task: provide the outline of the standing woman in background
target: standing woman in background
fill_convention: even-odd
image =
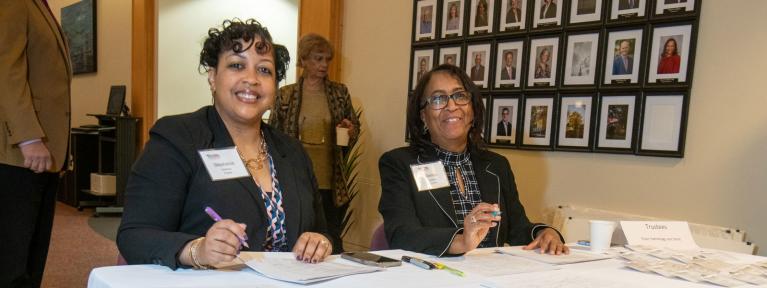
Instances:
[[[357,141],[359,122],[353,108],[348,90],[344,84],[328,80],[328,66],[333,57],[333,48],[328,40],[317,34],[307,34],[298,42],[298,67],[303,68],[303,73],[296,83],[285,86],[280,89],[270,120],[272,126],[300,140],[312,161],[314,170],[323,200],[324,209],[327,217],[328,231],[335,239],[333,239],[335,253],[341,252],[342,246],[340,239],[341,223],[350,200],[339,164],[344,150],[354,146]],[[348,128],[349,143],[346,147],[336,146],[336,127]]]

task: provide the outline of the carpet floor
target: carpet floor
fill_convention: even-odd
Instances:
[[[93,209],[86,209],[79,211],[75,208],[62,203],[57,203],[48,257],[44,274],[42,286],[51,288],[64,287],[86,287],[89,273],[94,268],[98,267],[115,265],[118,254],[114,239],[120,220],[119,216],[102,215],[98,217],[93,217]]]

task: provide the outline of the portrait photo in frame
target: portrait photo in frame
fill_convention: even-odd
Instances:
[[[462,52],[462,46],[453,46],[451,47],[439,47],[439,52],[438,65],[445,64],[450,64],[461,68]]]
[[[687,14],[695,11],[696,0],[655,0],[655,8],[654,15],[670,15]]]
[[[519,105],[520,101],[518,97],[514,96],[496,96],[492,98],[492,110],[485,110],[491,115],[490,128],[490,139],[489,144],[500,145],[515,145],[516,143],[518,117],[520,112]]]
[[[501,12],[498,31],[505,32],[521,31],[526,29],[528,0],[501,0]]]
[[[559,110],[559,118],[557,146],[557,150],[586,151],[590,149],[592,145],[593,113],[595,110],[593,107],[596,94],[588,95],[581,94],[577,95],[561,95]]]
[[[547,95],[533,96],[527,95],[525,102],[522,142],[522,146],[545,148],[550,148],[552,143],[553,127],[553,115],[555,111],[554,95]]]
[[[489,34],[493,32],[493,23],[495,0],[471,0],[469,20],[469,35]]]
[[[480,44],[470,45],[467,47],[466,60],[466,71],[472,81],[481,89],[488,88],[490,56],[491,48],[491,44],[487,43],[488,44]]]
[[[566,56],[564,65],[565,67],[563,74],[563,83],[565,86],[574,85],[596,85],[597,62],[599,47],[599,32],[593,32],[584,34],[571,34],[567,36]]]
[[[411,68],[411,90],[414,90],[419,80],[424,74],[432,69],[434,64],[433,55],[434,57],[434,49],[425,49],[423,50],[415,50],[413,56],[413,60]]]
[[[690,47],[692,32],[692,23],[686,25],[659,27],[655,27],[652,31],[652,44],[650,50],[650,63],[648,69],[647,83],[682,83],[687,82],[687,77],[688,65],[690,57]]]
[[[529,68],[527,80],[527,87],[554,87],[556,83],[557,66],[559,46],[559,37],[554,37],[552,38],[542,38],[532,39],[529,50]]]
[[[416,5],[416,10],[414,37],[414,41],[426,41],[435,39],[437,7],[437,0],[419,0]]]
[[[643,155],[677,157],[683,156],[685,126],[687,111],[687,98],[685,93],[675,93],[656,93],[646,95],[642,106],[643,112],[643,119],[640,127],[639,144],[638,154]]]
[[[97,38],[97,9],[95,0],[82,0],[61,8],[61,26],[64,36],[67,40],[69,55],[71,61],[72,71],[74,75],[97,72],[98,55],[97,54],[98,43]]]
[[[644,18],[646,13],[647,0],[612,0],[610,10],[610,20],[619,21],[624,21],[628,20]]]
[[[570,11],[569,23],[572,24],[594,22],[598,22],[602,20],[602,14],[603,0],[572,0],[571,4]]]
[[[632,153],[635,146],[634,135],[638,94],[631,94],[601,95],[600,98],[598,137],[596,143],[595,151],[607,151],[621,153]]]
[[[532,11],[533,17],[532,29],[542,28],[549,28],[559,26],[562,24],[562,16],[563,4],[561,0],[535,0]]]
[[[633,30],[613,31],[608,33],[605,49],[604,84],[638,84],[641,68],[643,29],[635,29]]]
[[[524,42],[522,41],[513,41],[509,42],[498,43],[497,46],[495,82],[495,88],[506,89],[510,89],[519,88],[521,83],[523,50]]]
[[[464,19],[464,0],[446,0],[443,2],[442,13],[442,38],[450,38],[459,37],[463,35]]]

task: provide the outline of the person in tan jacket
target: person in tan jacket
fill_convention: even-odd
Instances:
[[[16,0],[0,2],[0,89],[0,201],[3,205],[0,216],[0,287],[40,287],[50,239],[59,172],[64,169],[67,157],[70,122],[70,95],[71,71],[67,47],[60,28],[44,0]]]

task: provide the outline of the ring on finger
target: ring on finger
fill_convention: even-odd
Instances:
[[[477,221],[476,217],[475,216],[471,216],[471,223],[476,223]]]

